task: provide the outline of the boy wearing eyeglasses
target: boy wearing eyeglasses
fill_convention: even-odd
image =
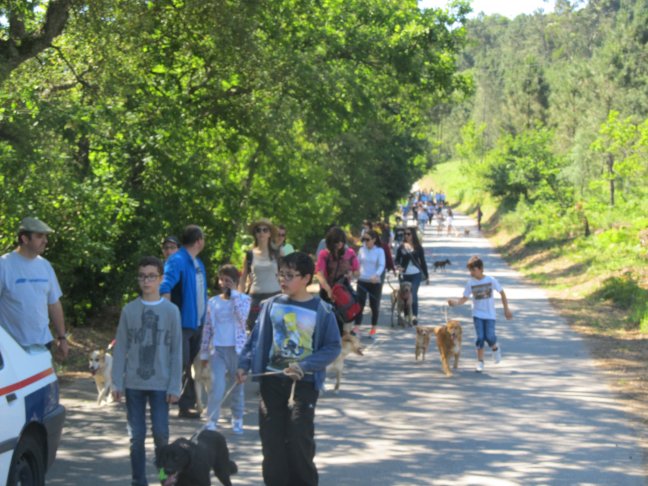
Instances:
[[[319,297],[315,297],[307,291],[315,270],[313,260],[304,252],[294,252],[281,259],[279,276],[282,293],[265,301],[252,332],[239,356],[237,378],[240,383],[246,382],[248,371],[252,371],[254,379],[260,381],[259,427],[263,454],[263,477],[266,485],[282,485],[287,484],[318,485],[318,474],[314,461],[315,452],[314,425],[315,409],[319,393],[324,383],[326,366],[333,362],[341,351],[340,336],[336,320],[331,306]],[[288,405],[294,383],[294,404],[292,408]]]
[[[118,403],[123,395],[126,400],[127,418],[130,441],[130,456],[133,485],[147,485],[145,448],[146,428],[145,412],[147,401],[150,409],[155,450],[169,442],[169,404],[177,402],[181,389],[182,361],[182,334],[180,313],[176,305],[161,297],[160,293],[163,271],[163,263],[157,257],[144,257],[139,261],[137,279],[141,293],[140,297],[128,303],[122,310],[113,351],[113,367],[112,371],[113,397]]]

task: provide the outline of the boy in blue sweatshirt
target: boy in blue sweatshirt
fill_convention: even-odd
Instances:
[[[265,484],[271,486],[293,484],[318,485],[318,473],[315,465],[314,414],[319,391],[323,388],[326,366],[335,360],[341,351],[340,336],[336,320],[331,306],[306,290],[311,281],[315,270],[313,260],[306,253],[296,252],[283,257],[280,263],[279,275],[282,293],[265,301],[253,330],[240,354],[237,375],[238,382],[244,382],[250,369],[254,375],[266,374],[260,378],[260,389],[259,424],[263,455],[263,475]],[[294,406],[290,407],[288,403],[294,384]]]

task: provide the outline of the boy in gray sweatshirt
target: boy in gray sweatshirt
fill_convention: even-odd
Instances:
[[[169,404],[177,402],[181,391],[182,355],[182,335],[180,314],[176,305],[160,296],[159,288],[162,281],[163,263],[156,257],[144,257],[139,261],[137,277],[142,296],[130,302],[123,308],[118,326],[115,346],[113,352],[113,364],[112,375],[114,400],[118,401],[125,395],[128,427],[130,438],[130,457],[132,473],[132,486],[147,486],[145,446],[146,428],[145,414],[147,401],[150,409],[155,450],[169,442]]]

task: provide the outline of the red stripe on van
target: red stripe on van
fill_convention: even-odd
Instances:
[[[2,396],[13,392],[25,387],[46,377],[54,373],[54,368],[49,368],[39,373],[18,382],[8,386],[0,388],[0,396]]]

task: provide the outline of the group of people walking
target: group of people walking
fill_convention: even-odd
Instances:
[[[200,255],[206,244],[201,227],[189,224],[180,237],[167,236],[162,243],[163,260],[150,255],[139,260],[136,276],[141,295],[124,307],[120,316],[113,353],[113,398],[126,401],[133,485],[147,485],[145,449],[147,403],[151,413],[152,431],[156,449],[169,441],[169,405],[177,403],[179,418],[199,419],[191,370],[192,363],[211,368],[212,390],[208,398],[205,428],[216,430],[226,389],[231,392],[231,432],[243,434],[244,396],[243,384],[249,376],[260,381],[261,400],[259,420],[264,459],[263,473],[266,484],[317,484],[313,419],[318,394],[323,385],[325,369],[340,353],[340,337],[344,332],[359,333],[364,311],[348,323],[334,311],[334,286],[341,281],[350,286],[355,279],[357,297],[363,311],[368,302],[371,314],[369,336],[376,337],[382,289],[388,270],[412,284],[413,323],[417,325],[419,285],[429,279],[426,258],[415,227],[398,222],[393,232],[385,223],[364,222],[357,253],[341,227],[331,227],[325,235],[324,244],[315,259],[286,243],[286,228],[262,217],[249,226],[254,245],[244,254],[242,269],[228,263],[217,270],[217,292],[209,298],[209,279]],[[52,228],[34,218],[24,219],[19,230],[16,254],[4,255],[0,267],[0,318],[22,345],[56,345],[64,356],[68,352],[60,298],[61,292],[52,268],[41,256]],[[18,324],[8,298],[28,300],[38,298],[37,322]],[[24,272],[28,269],[37,288],[22,292],[11,289],[11,272]],[[480,339],[494,345],[494,330],[485,323]],[[319,281],[320,297],[314,297],[307,289],[314,277]],[[49,332],[48,323],[51,318],[57,333],[55,340]],[[293,398],[297,412],[289,407],[289,398]]]

